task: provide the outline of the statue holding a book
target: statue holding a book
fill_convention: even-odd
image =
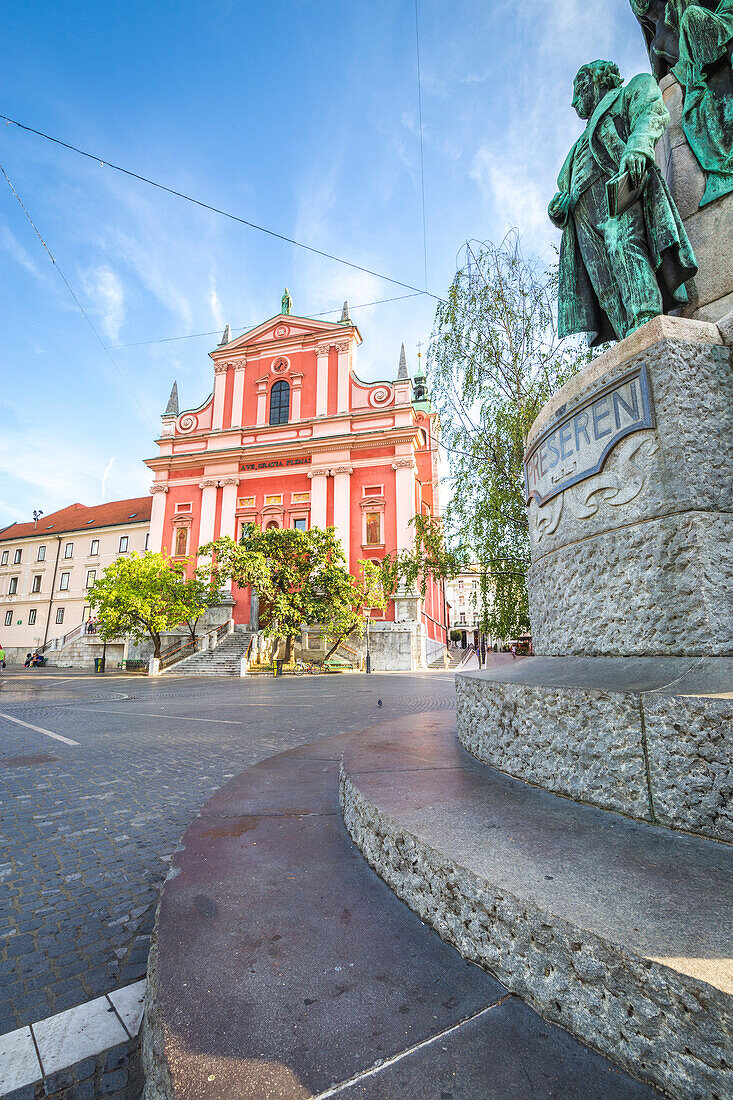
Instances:
[[[616,64],[600,60],[583,65],[575,77],[573,105],[581,119],[587,119],[586,129],[570,150],[558,178],[558,191],[549,204],[548,213],[554,225],[563,230],[559,272],[559,332],[563,336],[586,331],[591,346],[627,336],[647,321],[688,302],[684,283],[697,273],[693,251],[671,194],[654,161],[655,148],[670,119],[654,76],[640,73],[624,85]]]

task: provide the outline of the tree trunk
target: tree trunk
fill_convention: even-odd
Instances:
[[[149,632],[153,641],[154,647],[154,657],[160,660],[161,652],[161,643],[160,634],[151,630]]]

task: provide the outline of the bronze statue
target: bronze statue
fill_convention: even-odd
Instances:
[[[587,332],[591,346],[624,337],[650,319],[688,301],[684,283],[697,272],[694,255],[672,197],[654,162],[655,147],[670,120],[655,79],[649,74],[638,74],[625,87],[616,64],[600,60],[583,65],[575,77],[573,104],[580,118],[588,120],[584,132],[572,147],[558,178],[559,191],[549,203],[548,216],[563,231],[559,276],[559,334]]]

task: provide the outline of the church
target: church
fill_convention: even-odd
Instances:
[[[146,460],[154,475],[149,547],[177,558],[196,556],[199,547],[225,534],[238,539],[243,523],[255,522],[264,528],[334,526],[353,576],[360,576],[360,560],[411,547],[413,515],[439,516],[437,452],[438,421],[429,403],[424,375],[409,376],[403,346],[396,369],[383,382],[363,382],[355,370],[362,337],[345,304],[338,323],[292,316],[292,301],[286,289],[280,313],[233,340],[228,325],[218,346],[212,351],[213,391],[198,407],[180,412],[176,384],[163,417],[157,457]],[[448,637],[444,585],[429,581],[424,600],[415,593],[398,593],[384,612],[373,612],[370,634],[385,667],[420,668],[443,652]],[[234,625],[257,626],[250,591],[231,588]]]

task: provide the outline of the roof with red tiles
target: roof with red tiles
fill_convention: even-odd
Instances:
[[[128,525],[149,522],[151,513],[152,496],[145,496],[125,500],[109,502],[91,507],[76,503],[51,514],[42,516],[37,525],[32,522],[12,524],[0,531],[0,541],[16,540],[28,537],[60,534],[118,525]]]

